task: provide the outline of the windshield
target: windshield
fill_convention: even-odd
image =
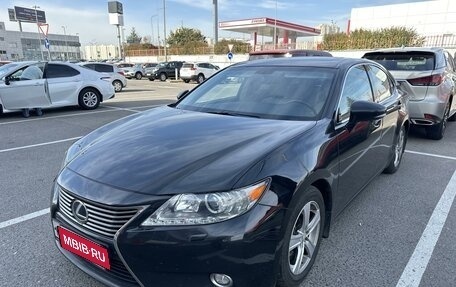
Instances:
[[[11,63],[0,66],[0,77],[2,77],[6,74],[13,71],[19,64],[15,63]]]
[[[321,114],[329,94],[335,74],[335,70],[327,68],[305,67],[290,67],[278,66],[276,67],[235,67],[229,68],[212,77],[190,93],[187,97],[177,104],[177,108],[195,111],[240,116],[245,116],[274,119],[299,120],[317,120]]]
[[[433,53],[419,52],[412,51],[414,52],[382,53],[369,53],[363,57],[374,61],[384,66],[387,70],[408,71],[426,71],[433,70],[434,66],[435,58]]]

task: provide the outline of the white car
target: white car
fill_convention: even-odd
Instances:
[[[85,68],[75,64],[60,62],[46,62],[31,61],[27,62],[15,62],[0,67],[0,112],[6,112],[28,108],[44,108],[64,106],[78,105],[83,109],[91,110],[97,108],[101,102],[114,97],[115,93],[109,76]]]
[[[106,63],[83,62],[78,64],[82,66],[95,71],[109,75],[111,78],[112,85],[114,86],[115,92],[121,92],[123,88],[127,87],[127,81],[125,77],[124,71],[114,65]]]
[[[211,64],[209,63],[184,63],[181,69],[180,70],[180,77],[183,81],[187,83],[191,81],[191,80],[195,81],[199,83],[203,82],[206,79],[211,76],[219,70],[219,67]]]

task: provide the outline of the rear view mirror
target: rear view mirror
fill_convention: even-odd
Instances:
[[[181,92],[177,95],[177,100],[179,100],[186,96],[188,94],[189,90],[185,90]]]
[[[380,104],[372,102],[364,101],[356,101],[351,105],[350,112],[350,122],[370,121],[382,119],[386,114],[386,107]]]

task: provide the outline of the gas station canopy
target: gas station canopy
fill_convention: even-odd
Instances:
[[[301,37],[316,36],[320,35],[320,30],[318,29],[284,21],[264,17],[262,18],[257,18],[241,20],[219,22],[219,29],[228,31],[251,34],[255,46],[257,42],[257,36],[261,36],[274,37],[276,34],[275,44],[277,44],[279,38],[283,38],[283,44],[288,44],[289,40],[293,43],[296,43],[296,38]]]

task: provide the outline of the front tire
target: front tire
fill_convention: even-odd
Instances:
[[[100,95],[98,91],[92,88],[84,88],[80,93],[78,98],[79,106],[83,109],[87,110],[91,110],[95,109],[99,106],[100,102]]]
[[[187,79],[182,81],[186,82],[184,83],[189,83],[191,81]]]
[[[399,168],[402,159],[406,144],[407,140],[407,135],[406,130],[404,126],[402,126],[397,137],[396,142],[393,146],[393,151],[394,155],[387,167],[385,168],[384,173],[388,174],[392,174],[396,172]]]
[[[139,72],[138,71],[135,75],[136,80],[141,80],[142,78],[142,74]]]
[[[203,82],[204,82],[205,78],[204,74],[199,74],[197,78],[197,83],[199,84]]]
[[[323,198],[320,192],[317,188],[310,186],[306,191],[299,195],[291,205],[284,222],[287,224],[284,235],[284,242],[279,261],[279,269],[278,286],[284,287],[299,286],[307,275],[313,265],[318,252],[324,228],[325,218],[325,206]]]

